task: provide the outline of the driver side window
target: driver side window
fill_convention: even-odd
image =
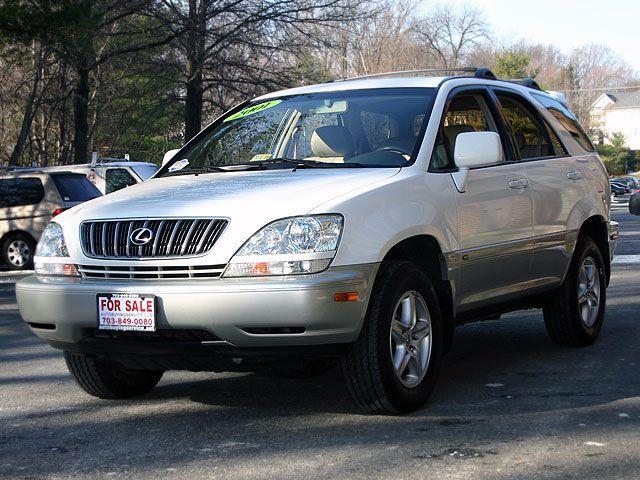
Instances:
[[[455,142],[459,134],[469,132],[498,132],[489,110],[488,105],[481,93],[463,93],[454,97],[451,101],[445,114],[439,130],[430,165],[430,171],[448,171],[455,168],[454,159],[454,152]]]

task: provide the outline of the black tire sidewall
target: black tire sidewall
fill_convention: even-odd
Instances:
[[[14,233],[8,235],[2,243],[2,262],[11,270],[23,270],[32,268],[35,251],[36,242],[29,235],[22,233]],[[17,240],[22,240],[27,244],[30,250],[30,256],[28,261],[22,266],[16,266],[9,261],[8,254],[8,249],[11,243]]]
[[[393,405],[402,413],[415,410],[423,405],[431,393],[437,380],[442,354],[442,344],[443,332],[441,316],[437,297],[428,276],[416,265],[407,262],[394,269],[385,285],[384,291],[380,292],[382,299],[379,310],[373,313],[376,317],[370,319],[376,321],[378,335],[376,343],[379,354],[379,366],[382,384],[385,392]],[[427,372],[420,384],[412,388],[405,387],[396,376],[392,362],[389,338],[393,313],[396,305],[400,298],[408,291],[417,291],[426,302],[431,320],[432,332],[432,347],[431,356]]]

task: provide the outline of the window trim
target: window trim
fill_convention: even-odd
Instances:
[[[490,86],[489,89],[497,110],[500,112],[500,117],[508,136],[509,140],[514,156],[510,163],[522,163],[545,160],[567,158],[571,157],[571,155],[555,129],[547,122],[544,119],[533,102],[529,100],[519,92],[515,90],[500,86]],[[538,124],[538,128],[542,126],[549,145],[553,145],[547,127],[552,131],[560,143],[565,155],[558,155],[535,157],[525,159],[521,157],[520,153],[516,147],[515,137],[507,120],[501,103],[496,92],[516,97],[516,101],[520,101],[524,100],[524,106],[527,107],[528,112],[533,115]]]
[[[456,97],[462,94],[476,94],[482,96],[488,108],[501,140],[504,154],[504,162],[484,167],[476,167],[473,169],[488,168],[502,165],[513,162],[515,158],[513,148],[501,112],[498,108],[492,95],[489,86],[485,85],[466,85],[454,88],[449,92],[441,116],[434,144],[429,158],[428,173],[440,173],[451,174],[459,171],[454,159],[450,159],[453,165],[453,167],[439,169],[432,166],[434,152],[437,147],[437,139],[440,135],[444,136],[444,122],[451,104]]]

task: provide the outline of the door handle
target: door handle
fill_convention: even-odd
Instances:
[[[523,178],[524,179],[518,179],[509,181],[508,184],[509,188],[516,189],[522,189],[527,188],[529,184],[528,180]]]
[[[582,175],[580,172],[576,171],[572,171],[566,174],[567,178],[568,178],[575,181],[582,179]]]

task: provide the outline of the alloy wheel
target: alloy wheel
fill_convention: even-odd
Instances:
[[[581,265],[578,276],[578,307],[581,319],[583,323],[586,327],[592,327],[595,323],[598,315],[600,304],[600,277],[597,265],[592,257],[586,256]]]
[[[415,291],[408,291],[400,298],[395,307],[392,318],[390,336],[390,351],[394,372],[399,381],[407,388],[412,388],[420,384],[427,372],[431,356],[432,346],[432,331],[430,315],[425,301],[421,294]]]

